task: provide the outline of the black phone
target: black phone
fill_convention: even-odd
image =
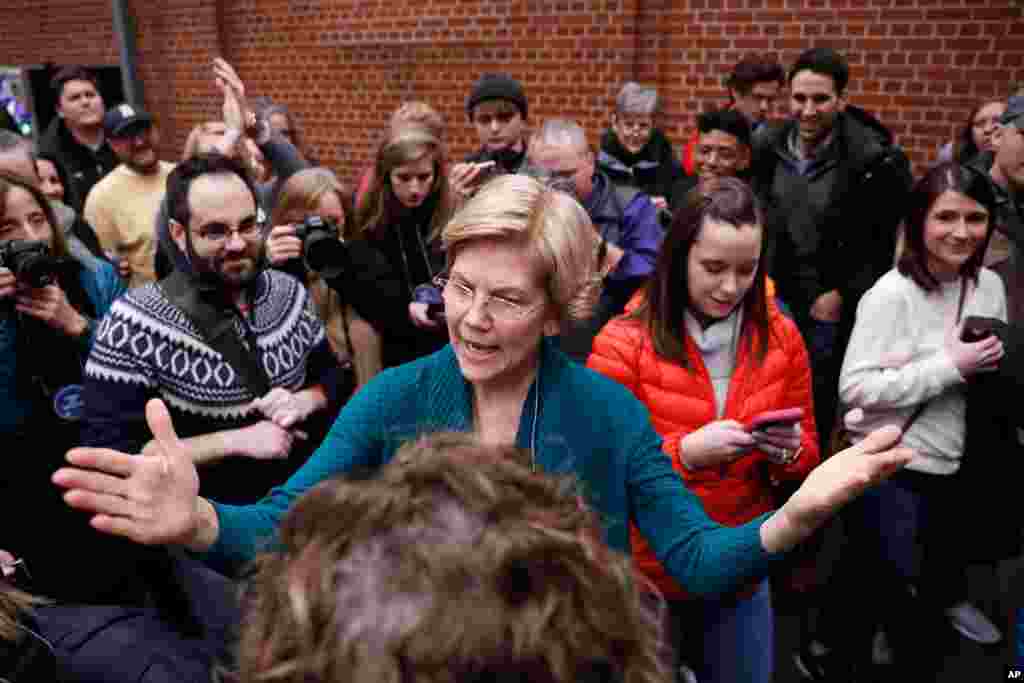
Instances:
[[[1006,329],[1006,323],[996,318],[985,317],[981,316],[968,316],[965,320],[962,328],[961,337],[962,341],[970,343],[976,342],[995,334],[1002,337],[1000,333]]]
[[[443,322],[445,319],[445,309],[443,303],[430,303],[427,308],[427,317],[432,320],[439,322]]]

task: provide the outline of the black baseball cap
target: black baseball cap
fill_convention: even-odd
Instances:
[[[109,138],[124,137],[129,131],[138,132],[152,125],[153,120],[152,116],[141,108],[128,104],[120,104],[107,111],[104,117],[103,124],[104,133]]]

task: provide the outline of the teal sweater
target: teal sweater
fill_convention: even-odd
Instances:
[[[629,520],[634,520],[667,570],[694,594],[719,594],[769,570],[773,557],[761,547],[759,530],[763,517],[736,528],[720,526],[707,517],[698,499],[685,486],[662,451],[660,438],[651,427],[645,407],[623,386],[573,363],[547,340],[542,345],[540,369],[524,405],[515,445],[533,449],[536,464],[548,473],[575,473],[590,504],[601,513],[609,546],[629,553]],[[348,402],[322,445],[295,475],[256,504],[245,506],[214,505],[219,518],[220,536],[206,558],[220,567],[238,568],[271,542],[277,524],[294,500],[321,481],[357,470],[378,468],[390,460],[403,442],[432,431],[467,431],[473,428],[471,388],[461,374],[452,348],[448,346],[434,354],[381,373]]]

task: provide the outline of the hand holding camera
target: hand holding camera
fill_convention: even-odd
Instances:
[[[300,259],[302,255],[302,241],[297,237],[294,224],[285,224],[272,227],[268,236],[266,246],[267,258],[272,266],[278,267],[293,259]]]
[[[962,324],[955,327],[947,334],[945,349],[962,377],[967,378],[977,373],[996,371],[1004,353],[1003,344],[996,332],[998,325],[1006,325],[999,320],[969,316]]]
[[[342,275],[346,269],[349,261],[348,249],[341,237],[337,226],[331,221],[316,215],[310,215],[302,223],[276,226],[272,229],[267,239],[267,255],[271,265],[278,267],[294,259],[300,259],[308,270],[318,273],[325,279],[329,281]]]
[[[81,336],[88,328],[88,321],[72,307],[63,290],[57,284],[53,284],[37,289],[23,289],[16,294],[16,302],[15,309],[20,312],[29,315],[42,321],[51,327],[73,337]]]
[[[64,292],[57,283],[58,260],[50,255],[48,247],[43,242],[20,240],[13,240],[0,244],[0,300],[13,298],[16,311],[37,318],[53,328],[73,337],[81,336],[88,328],[88,321],[72,307]]]

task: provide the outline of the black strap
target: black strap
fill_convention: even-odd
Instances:
[[[180,271],[175,271],[158,285],[170,302],[184,314],[196,328],[204,341],[222,356],[239,375],[251,393],[259,399],[270,390],[270,380],[260,360],[256,336],[240,311],[232,306],[216,307],[202,295],[200,289],[190,277]],[[241,321],[246,339],[245,346],[233,328],[236,316]],[[224,316],[225,311],[234,314]]]

